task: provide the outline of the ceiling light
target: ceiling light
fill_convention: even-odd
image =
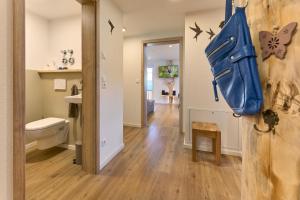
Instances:
[[[126,32],[127,30],[128,29],[124,28],[123,27],[122,32]]]
[[[174,45],[169,45],[170,48],[174,47],[172,46]]]

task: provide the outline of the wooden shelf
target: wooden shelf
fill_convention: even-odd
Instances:
[[[40,69],[36,70],[36,71],[41,74],[48,73],[80,73],[83,71],[80,69],[75,69],[59,70],[53,70],[43,69]]]

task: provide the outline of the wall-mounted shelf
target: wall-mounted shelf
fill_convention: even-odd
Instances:
[[[36,70],[39,74],[52,73],[80,73],[83,71],[80,69],[75,69],[59,70],[55,70],[41,69],[41,70],[39,69],[37,70]]]

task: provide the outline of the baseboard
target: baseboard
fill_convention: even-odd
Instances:
[[[100,163],[100,170],[102,170],[109,162],[123,150],[125,146],[123,142],[119,147],[114,150],[116,151],[114,151],[105,159],[104,160],[104,161]]]
[[[242,157],[242,152],[240,151],[224,148],[221,149],[222,153],[222,154],[227,155]],[[201,146],[197,146],[197,150],[208,152],[211,152],[211,146],[205,145],[199,145]],[[192,149],[192,145],[188,143],[184,142],[184,147],[188,149]]]
[[[75,145],[65,144],[60,144],[62,145],[57,145],[60,147],[71,150],[75,150]]]
[[[126,123],[124,121],[123,125],[125,126],[137,128],[142,128],[142,125],[140,124]]]
[[[25,145],[25,153],[28,153],[33,151],[37,149],[37,142],[35,141],[30,143],[29,143]]]

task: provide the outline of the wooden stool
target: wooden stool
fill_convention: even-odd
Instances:
[[[221,132],[218,127],[215,123],[209,123],[193,122],[192,125],[192,159],[195,163],[197,160],[197,148],[196,150],[197,142],[197,136],[207,137],[212,139],[213,143],[213,153],[215,153],[216,162],[219,166],[221,158]]]

